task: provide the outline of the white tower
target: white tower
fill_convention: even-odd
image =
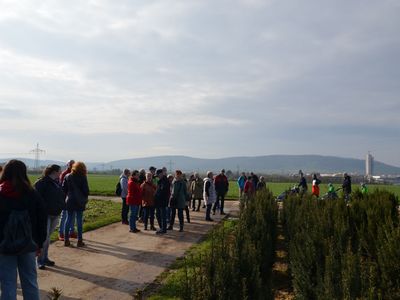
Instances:
[[[369,180],[373,175],[374,167],[374,157],[368,151],[368,154],[366,156],[366,176]]]

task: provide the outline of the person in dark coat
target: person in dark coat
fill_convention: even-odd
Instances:
[[[298,188],[300,189],[300,193],[303,194],[307,192],[308,188],[307,182],[305,177],[302,171],[300,169],[299,173],[301,178],[300,179],[300,183],[299,181]]]
[[[187,186],[185,181],[183,179],[181,170],[176,170],[175,175],[175,179],[173,185],[172,193],[170,201],[170,206],[172,210],[170,222],[170,226],[166,229],[173,230],[174,223],[176,214],[176,210],[178,210],[178,215],[180,228],[179,232],[183,232],[184,223],[183,210],[185,209],[187,197]]]
[[[61,214],[61,216],[59,226],[59,239],[60,241],[64,241],[64,237],[65,225],[67,215],[67,211],[64,209]],[[74,160],[69,160],[67,163],[67,169],[64,170],[61,174],[59,178],[59,182],[61,186],[62,186],[64,179],[67,175],[71,173],[72,167],[75,162]],[[72,221],[69,233],[69,237],[72,238],[77,238],[77,236],[75,230],[75,220]]]
[[[170,195],[170,182],[167,177],[165,172],[160,169],[155,172],[158,178],[157,188],[155,195],[156,216],[160,229],[155,233],[160,234],[165,234],[167,231],[167,208]]]
[[[75,162],[72,168],[72,172],[66,176],[62,185],[63,190],[66,195],[66,203],[67,217],[65,226],[64,239],[64,246],[70,246],[69,235],[69,229],[73,219],[76,217],[78,234],[78,239],[77,246],[82,247],[85,245],[83,241],[83,213],[86,208],[86,205],[88,201],[89,190],[87,178],[87,170],[85,164],[82,162]]]
[[[221,216],[225,214],[224,209],[224,203],[225,197],[229,189],[229,182],[226,176],[225,175],[225,171],[226,170],[222,169],[219,175],[216,176],[214,180],[214,184],[217,196],[216,202],[215,203],[213,207],[213,214],[215,215],[216,210],[219,205],[219,207]]]
[[[43,201],[38,192],[33,189],[28,178],[26,166],[22,161],[16,160],[10,160],[4,167],[0,177],[0,279],[1,299],[17,299],[17,274],[19,275],[21,284],[23,298],[31,300],[39,300],[39,290],[37,282],[36,256],[40,254],[43,244],[46,239],[47,227],[47,216],[45,207]],[[27,248],[19,253],[5,253],[7,238],[4,234],[8,231],[4,228],[9,226],[8,220],[17,213],[23,214],[27,212],[27,222],[25,226],[31,230],[31,237],[27,236],[30,241]]]
[[[350,199],[350,195],[352,191],[351,181],[351,177],[346,173],[344,173],[344,178],[342,186],[343,192],[344,197],[345,201],[349,201]]]
[[[61,167],[58,165],[52,164],[54,165],[50,165],[44,170],[43,175],[34,185],[34,187],[39,193],[43,199],[45,204],[48,217],[47,218],[47,236],[40,256],[38,256],[37,261],[39,269],[45,269],[45,266],[53,266],[55,263],[48,258],[48,250],[50,243],[50,236],[55,230],[59,221],[60,216],[61,212],[65,209],[65,196],[60,184],[58,180],[61,173]]]

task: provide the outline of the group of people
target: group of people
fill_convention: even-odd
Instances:
[[[240,200],[249,199],[253,197],[256,193],[258,191],[260,191],[266,189],[266,184],[265,179],[263,176],[257,177],[259,176],[251,172],[247,177],[245,172],[242,172],[237,181],[237,184],[239,188],[239,198]]]
[[[184,213],[185,211],[187,223],[190,223],[190,208],[194,211],[199,211],[203,201],[203,208],[206,208],[205,217],[205,221],[214,221],[211,217],[211,212],[215,215],[218,209],[221,215],[225,215],[224,208],[225,197],[229,189],[229,182],[223,168],[219,174],[215,176],[211,171],[207,172],[207,176],[203,179],[196,173],[192,174],[188,179],[180,170],[176,170],[174,175],[168,174],[166,168],[157,169],[151,166],[146,173],[145,169],[131,171],[126,168],[121,175],[117,187],[118,193],[122,200],[122,207],[121,214],[122,224],[129,225],[130,232],[135,233],[141,232],[137,225],[137,221],[142,222],[145,230],[149,230],[156,231],[156,234],[165,234],[169,230],[173,230],[176,215],[178,215],[179,223],[179,231],[182,232],[184,228]],[[159,230],[155,229],[155,220],[157,220]]]
[[[45,168],[42,176],[32,186],[27,175],[26,165],[21,160],[10,160],[0,171],[0,275],[1,299],[16,299],[17,279],[17,270],[19,275],[24,299],[39,300],[39,293],[36,268],[44,269],[48,266],[52,266],[56,263],[48,258],[48,252],[50,241],[50,237],[58,224],[60,228],[59,237],[64,240],[64,246],[71,246],[70,238],[78,237],[77,247],[84,246],[82,234],[83,213],[87,204],[89,192],[86,167],[84,163],[80,162],[69,161],[67,169],[63,173],[60,165],[52,164]],[[77,226],[77,236],[73,228],[76,220]]]
[[[337,191],[342,190],[345,201],[349,202],[352,191],[352,185],[351,176],[347,173],[343,173],[343,181],[341,186],[339,189],[335,189],[334,185],[332,183],[328,183],[328,189],[327,198],[337,198]],[[321,184],[321,180],[317,176],[317,174],[312,174],[312,189],[311,194],[318,198],[319,198],[320,194],[320,190],[319,185]],[[300,181],[297,187],[300,193],[305,193],[308,189],[307,181],[302,171],[300,169],[299,173],[300,177]],[[363,181],[361,184],[361,193],[365,195],[368,193],[368,186]]]

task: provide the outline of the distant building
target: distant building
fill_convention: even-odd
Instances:
[[[366,156],[366,174],[365,174],[368,179],[372,178],[372,177],[374,174],[374,158],[369,152]]]

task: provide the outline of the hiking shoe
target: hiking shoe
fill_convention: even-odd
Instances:
[[[167,230],[173,230],[173,226],[169,225],[171,226],[168,226]]]
[[[70,247],[71,245],[70,241],[68,240],[64,240],[64,246],[66,247]]]
[[[45,263],[46,266],[54,266],[55,264],[55,262],[48,259]]]
[[[43,264],[44,265],[40,265],[39,264],[38,269],[43,270],[47,269],[45,268],[47,267]]]
[[[150,229],[152,231],[156,231],[156,228],[153,226],[151,226]]]
[[[76,239],[77,237],[77,236],[76,232],[72,232],[69,234],[69,238],[71,238]]]
[[[183,232],[184,231],[182,227],[181,229],[180,227],[179,232]]]
[[[85,245],[85,244],[82,240],[78,240],[77,245],[77,247],[84,247]]]
[[[133,233],[137,233],[141,231],[138,229],[134,229],[129,231],[129,232]]]
[[[215,221],[214,220],[210,218],[206,218],[205,220],[211,222]]]
[[[127,221],[122,221],[122,224],[125,225],[129,225],[129,222]]]
[[[60,241],[64,241],[64,234],[59,234],[58,240]]]
[[[155,233],[158,235],[166,234],[168,232],[161,230],[159,230]]]

